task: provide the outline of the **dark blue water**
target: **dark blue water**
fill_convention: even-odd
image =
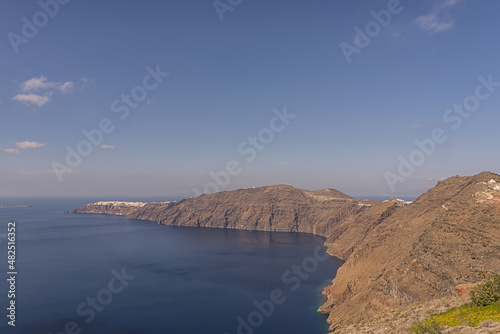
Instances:
[[[38,334],[43,333],[87,333],[92,334],[163,333],[167,334],[200,333],[254,333],[258,334],[295,333],[325,333],[327,328],[324,316],[315,311],[322,302],[321,288],[332,279],[341,263],[333,258],[325,259],[320,238],[305,234],[256,232],[227,230],[168,227],[145,221],[130,220],[116,216],[66,214],[62,212],[98,199],[0,199],[0,204],[32,204],[31,208],[0,208],[0,294],[1,298],[0,333]],[[16,327],[7,326],[7,224],[10,219],[17,221],[17,242]]]

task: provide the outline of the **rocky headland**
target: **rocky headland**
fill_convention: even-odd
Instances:
[[[409,310],[420,303],[430,303],[436,309],[465,302],[463,287],[478,282],[482,273],[500,273],[500,175],[484,172],[477,175],[468,177],[455,176],[443,181],[411,203],[395,199],[380,202],[355,199],[336,190],[307,191],[284,185],[245,189],[198,196],[175,202],[151,203],[119,202],[99,202],[76,208],[75,213],[125,214],[128,218],[149,220],[171,226],[183,226],[312,233],[325,237],[329,254],[345,261],[332,282],[324,291],[326,302],[320,308],[320,312],[327,314],[330,329],[336,333],[404,333],[410,321],[421,320],[418,311],[405,322],[395,315],[400,308]],[[472,329],[464,328],[463,333],[477,333]],[[438,304],[443,299],[450,299],[444,304]]]

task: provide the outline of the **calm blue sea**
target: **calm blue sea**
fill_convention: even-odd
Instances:
[[[318,334],[327,332],[326,318],[315,311],[322,302],[321,288],[333,279],[341,262],[331,257],[325,260],[320,238],[304,234],[168,227],[151,222],[132,220],[117,216],[64,214],[76,207],[102,199],[82,198],[51,199],[32,198],[0,199],[0,204],[30,204],[30,208],[0,208],[0,333],[32,334],[59,333],[120,334],[144,333],[181,334],[205,333],[212,334],[237,333],[274,334],[279,333]],[[16,271],[16,327],[8,325],[8,300],[7,225],[10,220],[16,221]]]

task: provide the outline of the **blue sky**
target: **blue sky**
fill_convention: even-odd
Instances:
[[[418,196],[446,176],[475,174],[487,170],[499,173],[500,88],[491,83],[500,82],[500,49],[498,41],[500,3],[496,1],[452,0],[428,1],[356,1],[348,0],[226,1],[95,1],[62,0],[22,1],[9,0],[2,2],[0,84],[0,196],[192,196],[198,191],[226,190],[282,183],[308,189],[336,188],[351,195]],[[457,113],[447,114],[447,110],[466,101],[472,103],[467,118]],[[422,155],[414,140],[432,140],[435,148]],[[400,173],[401,157],[409,162],[412,155],[410,172]],[[438,143],[431,135],[438,128],[447,139]],[[81,156],[68,165],[68,150]],[[95,130],[94,144],[81,132]],[[484,98],[473,100],[478,86]],[[248,136],[258,138],[254,147]],[[346,44],[352,52],[346,58]],[[104,120],[106,133],[99,128]]]

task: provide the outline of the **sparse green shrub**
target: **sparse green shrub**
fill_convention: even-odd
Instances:
[[[470,293],[472,305],[477,306],[485,306],[490,305],[494,303],[500,299],[500,275],[494,274],[489,277],[485,283],[480,284],[476,287],[472,289]]]
[[[474,306],[470,304],[465,304],[459,307],[455,307],[450,309],[444,313],[430,317],[413,325],[409,330],[416,333],[440,333],[429,331],[439,326],[450,327],[460,326],[462,325],[474,327],[487,320],[498,321],[500,320],[500,301],[499,301],[487,306]]]
[[[432,316],[422,321],[415,323],[409,330],[414,333],[419,334],[437,334],[442,333],[439,326],[452,327],[463,325],[470,326],[477,326],[483,321],[487,320],[500,321],[500,275],[494,273],[483,283],[478,285],[470,291],[471,303],[450,309],[444,313]],[[430,314],[429,310],[425,313]]]
[[[409,330],[417,334],[438,334],[442,333],[440,326],[438,322],[431,318],[432,319],[428,319],[425,321],[419,322],[413,325]]]

